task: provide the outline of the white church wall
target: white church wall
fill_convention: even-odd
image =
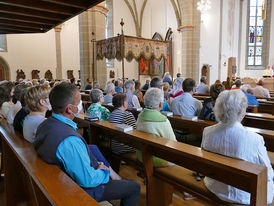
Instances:
[[[80,70],[80,65],[79,34],[79,27],[78,16],[69,20],[62,25],[62,29],[60,34],[61,36],[61,43],[62,63],[63,72],[62,74],[63,78],[67,78],[67,70],[73,70],[73,74],[76,79],[80,79],[79,78],[78,70]]]
[[[8,64],[10,68],[11,80],[16,80],[16,70],[21,69],[23,70],[27,78],[31,79],[31,71],[36,69],[40,70],[39,76],[43,78],[45,73],[49,68],[55,77],[56,62],[55,35],[54,30],[51,30],[46,33],[40,34],[7,34],[7,46],[8,52],[1,52],[0,54],[5,60]]]
[[[220,55],[221,57],[221,67],[220,72],[221,70],[220,80],[222,81],[226,80],[227,76],[228,64],[228,58],[232,57],[236,57],[236,64],[238,65],[237,63],[240,57],[239,57],[238,53],[239,33],[239,24],[240,4],[240,0],[227,0],[223,1],[223,14],[222,19],[223,17],[222,26],[222,50]]]
[[[0,56],[3,57],[8,64],[10,68],[11,80],[16,80],[16,70],[21,69],[25,72],[26,78],[31,79],[31,70],[40,70],[39,77],[44,79],[45,72],[49,69],[52,73],[54,78],[56,78],[56,54],[55,37],[55,33],[54,29],[53,29],[45,33],[37,34],[11,34],[7,35],[7,42],[8,52],[1,52]],[[61,42],[62,64],[63,71],[62,72],[62,76],[65,80],[67,77],[67,70],[74,70],[74,77],[78,78],[78,71],[80,68],[79,40],[78,17],[75,17],[64,23],[61,32]]]
[[[174,33],[173,46],[173,60],[174,76],[179,71],[181,62],[180,58],[180,48],[181,42],[180,35],[177,30],[177,23],[175,14],[172,6],[170,1],[162,0],[152,0],[148,1],[144,11],[143,19],[142,32],[142,37],[145,38],[151,39],[155,32],[159,32],[164,39],[168,28],[171,28]],[[129,10],[127,6],[123,0],[113,1],[113,22],[114,36],[121,32],[121,28],[120,23],[122,17],[125,23],[124,28],[124,35],[136,36],[135,25],[133,19]],[[138,79],[138,63],[134,60],[130,62],[125,61],[125,77],[132,79]],[[122,70],[121,63],[115,60],[114,69],[117,73],[117,77],[122,77]],[[141,5],[142,1],[137,1],[137,6],[138,14],[140,15]],[[148,76],[144,76],[140,76],[140,80],[143,85],[146,79],[151,78]]]
[[[202,15],[201,31],[200,42],[200,68],[202,68],[203,64],[207,64],[211,65],[210,72],[210,84],[214,83],[217,78],[218,78],[219,56],[219,45],[220,23],[220,1],[218,0],[212,0],[212,6],[210,10],[204,15]],[[200,74],[201,76],[201,72],[200,70]]]

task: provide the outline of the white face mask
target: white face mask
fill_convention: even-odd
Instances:
[[[52,107],[50,103],[48,106],[48,110],[51,111],[52,109]]]
[[[77,109],[78,109],[77,113],[74,113],[74,116],[78,116],[79,114],[82,110],[83,109],[82,105],[82,101],[81,99],[78,105],[77,104]]]

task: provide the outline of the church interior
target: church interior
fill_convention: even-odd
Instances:
[[[148,206],[175,206],[246,205],[259,206],[274,205],[274,180],[273,176],[274,154],[274,1],[269,0],[71,0],[0,0],[0,137],[1,153],[0,206],[31,205],[59,205]],[[86,182],[90,173],[99,170],[113,182],[124,180],[106,196],[106,190],[98,187],[105,184],[110,188],[108,181],[91,186],[85,186],[77,176],[79,171],[70,171],[68,167],[80,167],[80,163],[66,162],[60,147],[65,148],[64,143],[72,136],[79,137],[84,143],[89,166],[93,169],[93,151],[89,146],[94,144],[103,158],[102,162],[94,153],[96,169],[84,174]],[[45,124],[48,128],[57,118],[58,122],[52,134],[60,134],[69,125],[67,138],[50,144],[55,150],[53,163],[47,164],[47,156],[42,153],[47,136],[39,133]],[[39,124],[35,123],[34,137],[42,137],[32,142],[25,137],[25,119],[39,115]],[[140,194],[133,204],[133,182],[139,185]],[[20,107],[9,120],[11,110],[4,115],[7,103],[9,109],[20,103]],[[15,126],[16,117],[21,110],[27,114],[19,121],[20,133]],[[92,182],[103,177],[94,176]],[[4,90],[10,86],[8,94]],[[112,198],[116,195],[122,198]],[[69,102],[66,106],[60,105]]]

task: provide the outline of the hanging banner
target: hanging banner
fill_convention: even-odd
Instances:
[[[152,40],[134,37],[126,36],[119,36],[103,40],[97,41],[96,45],[96,49],[97,53],[96,55],[97,59],[101,59],[105,58],[122,60],[120,59],[125,58],[130,62],[134,58],[137,62],[141,57],[147,60],[154,59],[161,60],[161,58],[167,59],[168,47],[168,42],[162,41]]]

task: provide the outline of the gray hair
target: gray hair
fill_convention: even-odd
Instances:
[[[204,76],[203,75],[200,79],[200,82],[203,82],[208,79]]]
[[[93,84],[93,89],[100,89],[100,85],[99,82],[95,81]]]
[[[135,86],[135,84],[133,80],[128,80],[125,82],[125,86],[126,90],[128,90]]]
[[[105,87],[105,90],[104,90],[107,94],[112,92],[113,90],[114,92],[115,87],[113,83],[112,82],[108,82]]]
[[[158,77],[156,77],[152,79],[150,83],[150,86],[153,87],[157,88],[161,88],[163,85],[162,79]]]
[[[97,89],[93,89],[90,93],[90,98],[92,102],[92,103],[96,103],[100,101],[100,99],[103,95],[103,92],[101,90]]]
[[[251,89],[251,86],[249,84],[245,84],[241,86],[240,89],[245,92],[247,92],[248,89]]]
[[[217,120],[223,123],[227,124],[231,124],[237,121],[242,121],[240,120],[244,117],[242,115],[244,114],[248,105],[247,103],[247,99],[244,93],[240,90],[226,90],[222,92],[221,92],[218,97],[214,108],[214,113],[216,117]]]
[[[144,104],[146,108],[151,109],[158,109],[160,104],[160,103],[164,101],[164,96],[163,91],[158,88],[151,88],[147,90],[144,96]]]

